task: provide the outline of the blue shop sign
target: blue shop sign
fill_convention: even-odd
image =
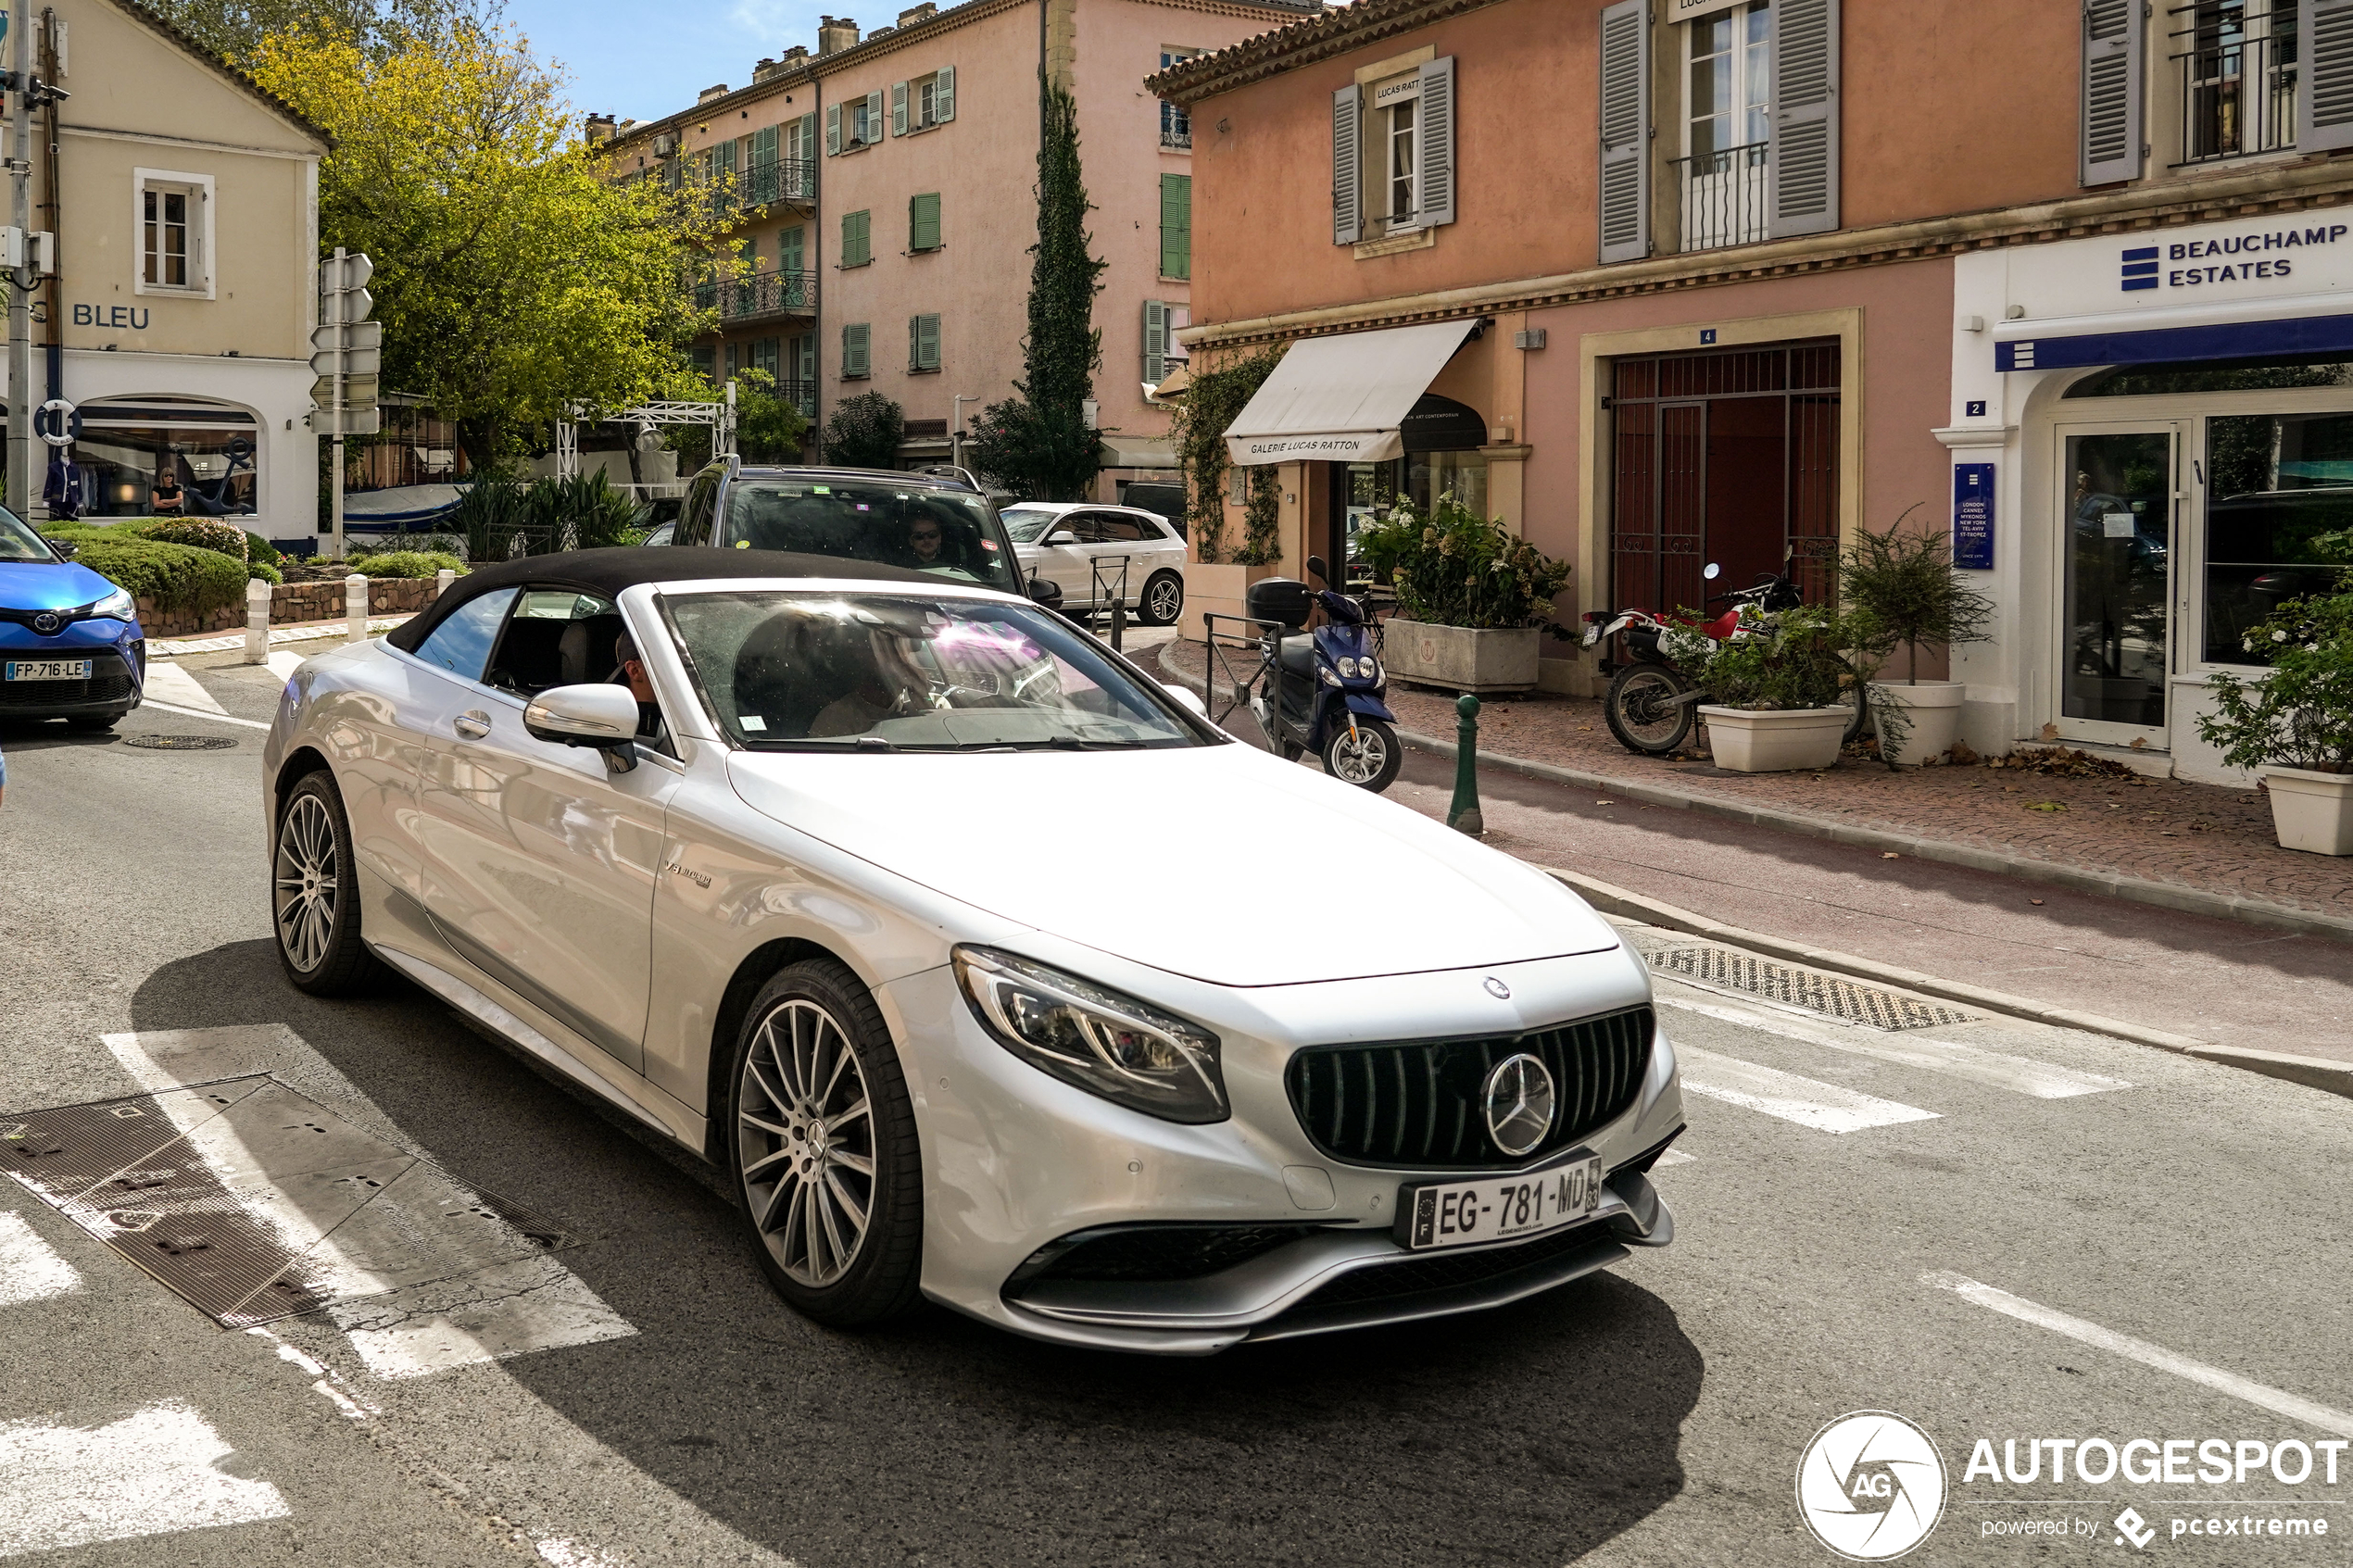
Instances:
[[[1994,478],[1997,466],[1992,463],[1963,463],[1955,466],[1952,535],[1953,564],[1963,570],[1990,571],[1994,568]]]

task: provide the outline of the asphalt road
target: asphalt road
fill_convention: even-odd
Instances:
[[[1889,1033],[1663,979],[1662,1015],[1684,1056],[1692,1129],[1655,1179],[1677,1216],[1677,1243],[1549,1295],[1488,1314],[1172,1362],[1080,1353],[1018,1340],[933,1309],[884,1333],[841,1336],[803,1323],[770,1295],[708,1177],[397,982],[358,1002],[315,1003],[282,983],[270,945],[256,773],[260,731],[280,683],[270,671],[217,666],[193,677],[221,718],[143,709],[108,740],[0,730],[10,766],[0,847],[0,1117],[210,1076],[263,1071],[560,1226],[570,1328],[508,1345],[522,1353],[387,1373],[368,1329],[325,1313],[225,1333],[12,1181],[0,1189],[0,1553],[61,1563],[1818,1563],[1837,1561],[1806,1532],[1793,1491],[1801,1454],[1819,1427],[1851,1411],[1894,1411],[1933,1438],[1948,1486],[1940,1523],[1908,1561],[1984,1562],[2142,1556],[2112,1523],[2128,1505],[2156,1531],[2146,1549],[2219,1563],[2339,1562],[2353,1534],[2353,1449],[2294,1486],[2257,1463],[2242,1482],[2009,1481],[1965,1472],[1981,1437],[2024,1470],[2032,1438],[2317,1444],[2353,1436],[2346,1100],[2095,1036],[1992,1020]],[[138,749],[126,737],[154,733],[234,737],[222,752]],[[2276,1517],[2329,1534],[2246,1537]],[[2203,1522],[2229,1514],[2242,1532],[2208,1541]]]

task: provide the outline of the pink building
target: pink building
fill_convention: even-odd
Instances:
[[[1109,264],[1093,319],[1103,338],[1096,388],[1107,464],[1095,498],[1117,501],[1130,483],[1181,483],[1168,441],[1169,411],[1145,395],[1183,353],[1171,330],[1189,322],[1191,136],[1188,117],[1144,91],[1143,79],[1191,55],[1222,48],[1322,8],[1322,0],[974,0],[947,10],[921,4],[863,36],[850,19],[822,19],[816,53],[799,47],[756,65],[749,86],[708,88],[693,107],[653,122],[589,122],[592,142],[610,137],[623,170],[680,182],[729,173],[750,274],[713,288],[722,330],[697,348],[716,378],[750,366],[770,371],[822,426],[841,398],[878,390],[905,410],[907,464],[948,461],[958,420],[1010,395],[1021,371],[1035,208],[1040,69],[1049,70],[1076,99],[1095,253]]]

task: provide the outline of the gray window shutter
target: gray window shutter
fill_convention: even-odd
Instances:
[[[1651,248],[1649,207],[1650,31],[1645,0],[1620,0],[1602,10],[1600,31],[1600,259],[1606,264],[1648,257]]]
[[[937,119],[942,122],[952,120],[955,113],[955,67],[948,66],[938,70],[936,100]]]
[[[868,143],[879,143],[883,138],[884,94],[880,89],[868,94],[866,100],[866,115],[862,139]]]
[[[927,370],[937,370],[941,366],[940,317],[937,314],[927,314],[920,317],[919,353],[922,365]]]
[[[2092,186],[2137,178],[2141,172],[2143,131],[2145,0],[2082,0],[2081,184]]]
[[[1362,89],[1354,84],[1333,94],[1333,214],[1335,245],[1353,245],[1362,238]]]
[[[1768,176],[1768,235],[1778,237],[1831,231],[1839,226],[1839,0],[1780,0],[1772,11],[1771,70],[1776,100],[1773,106]]]
[[[1143,360],[1142,380],[1146,384],[1155,385],[1166,376],[1167,306],[1162,301],[1147,300],[1143,302]]]
[[[843,371],[845,377],[862,378],[870,375],[870,325],[866,323],[851,323],[844,326]]]
[[[1416,135],[1420,189],[1416,226],[1425,229],[1455,221],[1456,161],[1454,130],[1455,57],[1449,56],[1422,63],[1419,69]]]
[[[2297,151],[2317,151],[2353,145],[2353,0],[2307,0],[2304,35],[2300,45],[2303,66],[2298,75],[2296,114]],[[2275,11],[2282,0],[2274,0]]]
[[[892,134],[899,136],[906,135],[909,129],[908,107],[908,83],[902,81],[892,84],[890,88]]]
[[[837,155],[842,149],[841,105],[827,107],[825,113],[825,148],[828,155]]]

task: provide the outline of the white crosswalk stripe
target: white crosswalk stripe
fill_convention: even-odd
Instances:
[[[150,699],[203,713],[226,716],[226,709],[197,680],[194,674],[178,664],[161,660],[150,663],[145,675],[143,694]]]
[[[234,1452],[196,1409],[181,1401],[165,1401],[96,1426],[52,1425],[31,1422],[0,1424],[0,1471],[7,1506],[0,1509],[0,1557],[286,1517],[291,1511],[281,1492],[267,1481],[241,1479],[216,1467]]]
[[[1873,1127],[1935,1119],[1940,1113],[1889,1100],[1687,1046],[1677,1046],[1684,1092],[1737,1105],[1822,1132],[1842,1135]]]
[[[267,667],[281,680],[289,679],[309,655],[283,649],[270,652],[267,656]]]
[[[0,1306],[13,1305],[75,1292],[82,1288],[78,1272],[41,1238],[20,1214],[0,1210]]]

